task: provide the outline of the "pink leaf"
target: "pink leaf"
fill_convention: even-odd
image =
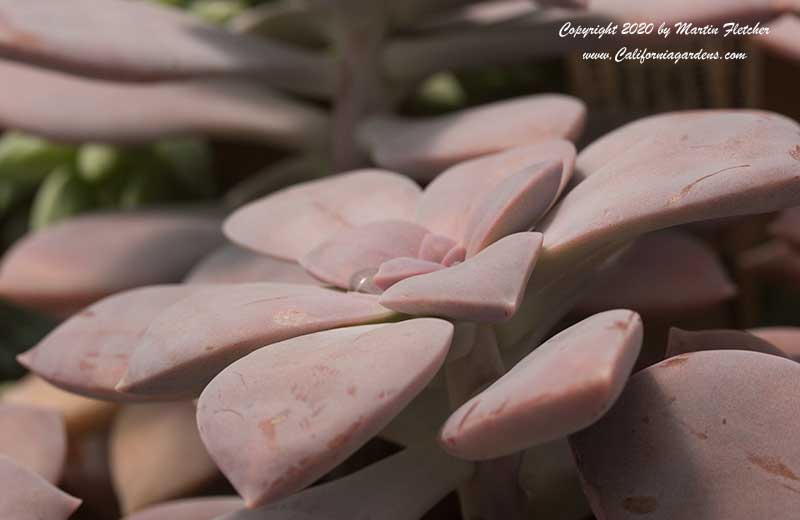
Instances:
[[[246,283],[251,282],[263,282],[294,283],[308,285],[321,285],[321,282],[309,275],[299,264],[256,253],[239,247],[233,244],[227,244],[214,251],[202,260],[192,270],[187,277],[186,282],[192,284]]]
[[[360,130],[361,137],[370,151],[374,162],[380,166],[421,178],[429,179],[450,166],[469,159],[519,146],[555,139],[576,139],[582,132],[585,116],[585,107],[579,100],[563,95],[550,94],[531,96],[502,101],[423,121],[381,118],[370,119]]]
[[[768,25],[770,33],[754,37],[755,41],[764,47],[790,60],[800,60],[800,19],[797,15],[787,14],[775,20],[770,21]]]
[[[489,387],[462,405],[446,422],[440,435],[442,444],[451,454],[468,459],[492,459],[563,437],[586,427],[604,415],[620,395],[638,356],[642,342],[642,322],[635,312],[624,310],[615,310],[595,315],[563,331],[540,346]]]
[[[18,520],[65,520],[82,504],[80,500],[64,493],[41,477],[18,465],[4,455],[0,455],[0,487],[3,491],[0,495],[0,518]]]
[[[124,292],[104,299],[73,316],[54,330],[32,349],[19,356],[19,362],[49,382],[68,391],[96,398],[118,401],[141,400],[141,397],[118,391],[115,388],[127,370],[130,358],[150,323],[170,306],[194,292],[200,291],[204,287],[181,285],[147,287]]]
[[[663,21],[670,25],[681,22],[691,22],[696,25],[713,24],[721,25],[730,22],[754,22],[773,17],[781,13],[800,10],[800,4],[795,0],[788,0],[784,2],[775,2],[771,0],[713,0],[702,2],[691,0],[674,0],[668,3],[657,0],[639,0],[635,2],[627,0],[590,0],[589,7],[591,12],[612,17],[625,22],[652,22],[657,25]]]
[[[770,343],[778,348],[788,357],[796,361],[800,362],[800,328],[796,327],[761,327],[748,330],[750,333]]]
[[[0,97],[0,125],[59,141],[75,142],[96,141],[127,144],[151,141],[162,137],[201,134],[227,138],[254,139],[287,148],[319,147],[324,143],[328,134],[327,116],[319,110],[268,90],[258,83],[235,78],[225,79],[202,78],[160,83],[117,83],[88,79],[6,61],[0,59],[0,74],[3,78],[4,96]],[[125,4],[137,5],[142,3],[125,1]],[[59,92],[56,100],[53,92]]]
[[[759,353],[727,350],[693,353],[671,358],[643,370],[633,376],[616,404],[604,418],[589,428],[572,436],[570,440],[586,493],[596,516],[600,518],[670,520],[681,518],[716,518],[725,519],[784,518],[797,505],[800,476],[800,447],[795,440],[800,432],[797,421],[791,419],[799,413],[796,396],[800,390],[800,365],[787,359]]]
[[[507,236],[466,261],[443,270],[406,279],[390,287],[380,298],[380,303],[389,308],[406,314],[443,316],[452,319],[485,322],[503,321],[513,316],[521,299],[538,257],[542,239],[541,234],[525,232]]]
[[[402,280],[410,277],[435,272],[445,268],[445,266],[441,264],[429,261],[406,257],[401,257],[389,260],[381,264],[376,274],[374,275],[373,282],[379,289],[384,290]]]
[[[244,503],[239,497],[229,496],[191,498],[162,503],[149,507],[131,515],[124,517],[123,520],[214,520],[221,516],[244,508]]]
[[[179,398],[195,397],[212,378],[228,365],[259,348],[300,335],[338,327],[383,321],[394,313],[379,305],[374,295],[348,294],[312,286],[292,284],[254,283],[212,286],[193,293],[162,312],[147,328],[129,361],[128,369],[117,388],[137,395]]]
[[[473,215],[484,202],[488,194],[493,192],[508,179],[522,170],[535,164],[554,161],[560,162],[563,168],[559,189],[559,193],[564,189],[571,178],[575,161],[575,148],[572,143],[561,140],[548,140],[537,144],[514,148],[507,151],[468,161],[452,167],[434,179],[424,191],[417,208],[416,221],[433,232],[446,236],[462,243],[466,241],[469,234],[468,224]]]
[[[15,244],[4,258],[0,272],[0,296],[22,305],[60,314],[68,314],[113,293],[141,286],[180,281],[195,262],[221,242],[218,219],[209,216],[173,211],[143,211],[139,212],[97,214],[76,217],[27,236]]]
[[[225,233],[234,242],[259,252],[287,260],[297,260],[325,241],[342,232],[371,222],[394,219],[401,220],[411,220],[421,190],[414,182],[403,176],[382,170],[359,170],[289,187],[245,206],[231,215],[225,223]]]
[[[3,426],[0,430],[0,454],[8,457],[21,466],[38,474],[50,482],[55,484],[60,480],[66,456],[66,435],[64,421],[61,415],[53,411],[31,407],[0,403],[0,422]]]
[[[693,352],[712,350],[744,350],[764,353],[789,358],[781,349],[766,340],[745,331],[720,329],[695,331],[688,331],[673,327],[669,331],[665,358],[669,358]]]
[[[353,275],[366,270],[377,270],[384,262],[401,257],[414,257],[420,249],[422,242],[428,231],[420,226],[410,222],[400,221],[381,221],[370,223],[341,233],[318,246],[300,259],[300,264],[310,273],[321,280],[344,289],[353,289]]]
[[[428,384],[444,361],[453,333],[453,325],[443,320],[424,318],[386,325],[373,325],[332,330],[291,339],[257,351],[226,368],[204,390],[198,403],[198,419],[201,435],[213,458],[250,508],[284,497],[309,485],[341,462],[378,432]]]

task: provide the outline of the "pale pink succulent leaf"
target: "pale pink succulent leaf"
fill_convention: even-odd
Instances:
[[[186,283],[193,284],[224,284],[258,282],[293,283],[308,285],[323,285],[320,281],[308,274],[298,263],[284,260],[250,251],[233,244],[226,244],[208,255],[199,262],[186,277]]]
[[[300,335],[340,327],[385,321],[394,313],[378,304],[377,297],[363,294],[350,294],[308,285],[267,283],[219,285],[204,288],[179,301],[159,314],[146,329],[129,361],[127,370],[117,388],[138,395],[168,398],[196,397],[209,381],[228,365],[259,348]]]
[[[73,316],[61,324],[31,349],[18,357],[19,362],[36,374],[52,384],[71,392],[95,398],[116,401],[142,400],[146,398],[119,391],[115,388],[127,370],[129,361],[143,334],[152,321],[173,304],[193,293],[202,290],[204,286],[174,285],[146,287],[127,291],[103,299]]]
[[[217,520],[347,520],[373,518],[384,520],[418,520],[440,500],[468,478],[474,472],[474,465],[448,456],[429,442],[403,451],[345,477],[313,487],[277,503],[255,509],[245,509],[222,517]]]
[[[767,34],[755,36],[754,40],[763,47],[791,60],[800,60],[800,19],[797,15],[787,14],[775,20],[773,20],[768,24],[770,32]]]
[[[780,240],[771,240],[738,254],[737,263],[744,273],[757,276],[766,281],[788,284],[789,287],[800,287],[800,255],[795,247],[786,241]]]
[[[344,289],[352,289],[353,275],[368,270],[377,270],[384,262],[401,257],[414,257],[420,249],[422,242],[428,231],[419,225],[406,221],[380,221],[366,224],[343,232],[322,243],[300,259],[300,264],[315,277],[325,282]]]
[[[203,391],[198,404],[198,422],[202,438],[218,465],[250,507],[255,507],[287,496],[309,485],[341,462],[376,434],[428,384],[444,362],[453,333],[453,326],[444,320],[421,318],[388,325],[371,325],[332,330],[294,338],[257,351],[226,368]]]
[[[112,424],[109,443],[111,477],[122,511],[127,514],[153,504],[189,495],[203,489],[217,477],[219,472],[200,439],[195,418],[195,404],[189,401],[179,402],[125,405],[120,411]]]
[[[490,459],[503,456],[563,437],[587,427],[605,414],[620,395],[641,349],[643,334],[641,318],[630,310],[614,310],[594,315],[563,331],[541,345],[497,381],[465,403],[449,417],[440,434],[440,442],[451,454],[468,459]]]
[[[586,109],[581,101],[565,95],[543,94],[497,102],[447,115],[421,120],[414,120],[382,116],[367,120],[359,130],[360,139],[369,151],[375,163],[383,167],[402,172],[417,178],[429,179],[449,167],[463,161],[514,147],[555,139],[576,140],[583,130]]]
[[[434,233],[428,233],[423,239],[416,257],[421,260],[436,263],[442,263],[445,257],[457,244],[451,239],[445,236]]]
[[[0,454],[8,457],[21,466],[39,475],[53,484],[57,484],[61,477],[66,457],[66,434],[64,421],[61,415],[54,411],[28,406],[0,403]]]
[[[433,232],[465,244],[469,234],[469,221],[486,199],[487,194],[496,190],[510,177],[529,166],[539,163],[557,161],[561,163],[562,171],[559,193],[564,190],[572,175],[575,162],[575,148],[572,143],[562,140],[547,140],[537,144],[516,147],[506,151],[467,161],[449,168],[430,183],[422,194],[416,212],[416,221]]]
[[[751,329],[748,332],[766,341],[780,349],[786,356],[796,361],[800,362],[800,327],[760,327]]]
[[[415,209],[421,190],[413,181],[401,175],[381,170],[359,170],[290,187],[253,202],[234,212],[225,222],[224,231],[231,240],[247,248],[282,259],[296,261],[322,243],[342,232],[368,223],[383,220],[412,220]]]
[[[490,193],[486,197],[470,216],[467,226],[468,236],[465,243],[467,258],[474,255],[492,243],[509,234],[528,230],[533,227],[555,201],[559,192],[562,175],[562,167],[560,162],[551,162],[528,167],[508,177]]]
[[[598,274],[589,289],[575,307],[575,312],[582,315],[592,314],[614,308],[629,308],[647,316],[657,316],[661,318],[704,312],[734,298],[737,290],[716,253],[708,244],[690,234],[676,230],[666,230],[646,235],[636,240],[610,268]]]
[[[534,14],[538,11],[536,3],[529,0],[502,0],[498,1],[477,2],[458,7],[453,10],[421,19],[418,24],[413,27],[414,31],[435,31],[487,27],[509,22],[521,17]]]
[[[68,4],[50,0],[30,0],[21,4],[12,0],[1,0],[0,15],[4,22],[0,30],[0,52],[7,57],[107,79],[126,80],[156,80],[219,76],[247,75],[271,85],[316,95],[327,94],[333,86],[333,68],[330,59],[298,48],[243,35],[237,35],[221,28],[202,23],[187,14],[150,3],[113,0],[71,0]],[[147,29],[147,38],[142,37],[141,28]]]
[[[445,268],[445,265],[430,261],[407,257],[397,257],[382,263],[373,278],[373,282],[380,290],[385,290],[396,283],[404,279],[411,277],[435,272]]]
[[[448,251],[444,257],[441,262],[445,267],[450,267],[459,263],[463,262],[466,258],[466,248],[460,245],[456,245]]]
[[[151,83],[119,83],[88,79],[8,61],[0,60],[0,74],[3,78],[4,96],[0,97],[0,126],[19,129],[31,134],[59,141],[74,142],[93,141],[134,144],[171,136],[200,135],[255,140],[287,148],[322,147],[328,135],[328,119],[322,111],[266,89],[259,83],[237,78],[201,78],[182,81]],[[54,103],[53,92],[58,92],[58,102]],[[144,2],[125,2],[134,5]],[[101,7],[97,11],[111,11]]]
[[[563,198],[540,227],[545,235],[544,249],[554,255],[569,251],[586,253],[594,251],[612,241],[625,241],[645,232],[699,220],[772,211],[800,203],[800,160],[795,158],[794,151],[800,142],[800,125],[784,116],[766,112],[743,111],[692,111],[673,116],[660,132],[642,137],[625,152],[592,173]]]
[[[164,210],[148,210],[78,216],[26,236],[15,244],[6,254],[0,267],[0,296],[18,304],[61,314],[68,314],[113,293],[145,285],[179,282],[196,262],[222,242],[218,218],[205,214]]]
[[[5,455],[0,455],[0,487],[3,491],[0,495],[0,517],[5,519],[22,520],[67,520],[71,515],[81,504],[81,500],[66,494],[35,473],[18,465]]]
[[[223,515],[239,510],[244,507],[244,502],[237,496],[214,496],[212,497],[188,498],[161,503],[148,507],[130,515],[123,517],[123,520],[214,520]]]
[[[724,518],[728,519],[783,518],[797,503],[800,446],[795,442],[799,431],[797,421],[784,419],[798,414],[797,394],[800,389],[800,365],[787,359],[755,352],[725,350],[698,352],[670,358],[634,374],[611,412],[591,427],[570,437],[571,443],[584,488],[596,517],[628,519]]]
[[[678,0],[667,3],[656,0],[641,0],[634,2],[627,0],[590,0],[589,7],[591,12],[614,18],[626,22],[651,22],[658,26],[662,21],[670,25],[682,22],[690,22],[697,25],[739,22],[746,23],[772,18],[786,12],[800,12],[800,3],[796,0],[789,0],[778,2],[771,0],[715,0],[700,2],[689,0]]]
[[[730,329],[717,329],[694,331],[684,330],[673,326],[669,331],[665,358],[669,358],[693,352],[712,350],[742,350],[758,352],[789,358],[789,356],[772,343],[746,331]]]
[[[524,232],[507,236],[465,261],[443,270],[406,279],[394,285],[381,295],[379,302],[386,307],[405,314],[440,316],[458,320],[485,322],[495,322],[507,320],[515,313],[537,260],[541,246],[542,236],[538,233]]]

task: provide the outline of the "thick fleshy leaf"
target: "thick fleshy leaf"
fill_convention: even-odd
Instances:
[[[129,360],[150,323],[166,309],[194,292],[201,291],[204,287],[183,285],[164,285],[131,290],[104,299],[73,316],[54,330],[32,349],[17,357],[20,363],[50,383],[72,392],[91,397],[116,401],[141,400],[141,397],[126,394],[114,389],[128,368]]]
[[[100,429],[107,425],[117,409],[116,404],[88,398],[64,391],[31,374],[14,383],[0,394],[0,400],[4,403],[35,407],[56,412],[63,417],[68,436],[76,438],[86,433]]]
[[[595,515],[601,518],[632,519],[723,518],[733,520],[749,520],[755,518],[788,518],[797,505],[800,467],[800,447],[796,441],[800,428],[794,419],[800,411],[796,396],[800,388],[800,364],[780,357],[751,352],[726,350],[693,353],[668,359],[639,372],[632,377],[617,403],[601,421],[570,438],[584,487]]]
[[[110,440],[110,462],[114,487],[123,512],[130,513],[149,505],[183,496],[202,488],[218,476],[218,470],[208,454],[199,436],[195,416],[195,405],[191,402],[126,405],[118,414],[112,426]]]
[[[0,73],[6,95],[0,98],[0,125],[58,141],[77,142],[94,141],[124,143],[148,142],[163,137],[201,134],[221,137],[254,139],[289,148],[318,147],[326,142],[328,129],[327,117],[321,111],[270,91],[259,84],[238,79],[202,79],[157,83],[115,83],[82,78],[1,60]],[[53,92],[58,92],[59,103],[53,103]],[[125,4],[143,4],[126,0]]]
[[[707,310],[733,298],[737,291],[715,251],[701,240],[686,233],[674,230],[668,230],[647,235],[634,242],[609,269],[599,274],[595,282],[574,309],[579,315],[587,315],[615,308],[629,308],[648,316],[672,316]]]
[[[428,231],[419,225],[405,221],[381,221],[367,224],[344,232],[335,236],[317,247],[300,259],[300,264],[310,273],[321,280],[344,289],[353,289],[353,275],[368,270],[376,270],[385,262],[396,258],[416,256]]]
[[[259,350],[228,367],[207,386],[199,400],[198,419],[201,435],[213,458],[251,508],[284,497],[309,485],[341,462],[383,428],[428,384],[443,363],[452,339],[453,325],[443,320],[423,318],[387,325],[375,325],[332,330],[291,339]]]
[[[743,272],[757,276],[763,280],[777,283],[786,284],[790,287],[800,287],[800,254],[796,248],[786,241],[780,240],[772,240],[740,253],[737,258],[737,263]]]
[[[484,27],[509,22],[519,17],[536,13],[538,11],[536,3],[529,0],[499,0],[501,1],[479,2],[471,3],[460,7],[450,12],[435,15],[422,20],[413,29],[426,31],[435,30],[450,30],[468,28]]]
[[[493,192],[513,175],[532,165],[554,161],[559,161],[562,166],[562,176],[559,188],[559,193],[564,189],[571,178],[575,161],[575,147],[571,142],[560,140],[548,140],[541,143],[513,148],[507,151],[468,161],[452,167],[434,179],[424,191],[417,208],[416,217],[417,222],[434,232],[460,242],[465,243],[469,234],[468,224],[472,216],[486,199],[487,194]]]
[[[433,233],[429,233],[424,237],[417,255],[418,259],[435,263],[442,263],[449,252],[458,245],[453,240],[445,236]]]
[[[766,341],[780,349],[785,355],[794,360],[800,362],[800,328],[796,327],[761,327],[748,330],[750,333]]]
[[[217,520],[346,520],[374,518],[384,520],[418,520],[440,500],[470,476],[474,469],[472,464],[449,457],[442,450],[428,444],[410,448],[346,477],[311,488],[276,504],[250,510],[244,510],[221,517]]]
[[[38,475],[18,465],[8,457],[0,454],[0,487],[3,491],[0,495],[0,518],[18,520],[65,520],[81,505],[81,500],[73,497],[61,491]]]
[[[410,277],[435,272],[445,268],[444,265],[434,262],[407,257],[399,257],[387,261],[381,264],[378,270],[373,277],[373,282],[379,289],[384,290],[402,280]]]
[[[192,284],[206,284],[264,282],[291,283],[309,285],[321,285],[322,283],[310,275],[297,263],[278,259],[270,256],[259,254],[232,244],[226,244],[210,254],[194,267],[187,277],[186,282]]]
[[[713,350],[744,350],[764,353],[789,358],[781,349],[767,341],[755,335],[742,330],[724,329],[693,331],[688,331],[673,327],[669,332],[666,354],[666,358],[671,358],[683,354],[700,351]]]
[[[526,232],[505,237],[474,256],[457,265],[433,273],[412,277],[395,284],[382,294],[379,301],[384,306],[404,314],[441,316],[458,320],[485,322],[495,322],[509,319],[515,313],[537,260],[542,242],[542,234]]]
[[[242,509],[245,503],[237,496],[216,496],[176,500],[155,505],[123,518],[123,520],[213,520],[223,515]]]
[[[104,78],[146,80],[224,75],[253,75],[271,84],[313,94],[329,92],[333,84],[332,66],[325,58],[288,46],[242,35],[235,35],[220,28],[200,23],[197,19],[186,14],[149,3],[114,0],[71,0],[68,4],[46,0],[31,0],[21,4],[12,0],[1,0],[0,15],[4,21],[0,31],[0,52],[5,56],[44,64]],[[138,28],[147,27],[147,38],[143,38]]]
[[[544,248],[552,255],[569,250],[591,252],[611,241],[623,242],[644,232],[698,220],[771,211],[800,203],[800,163],[792,153],[800,143],[800,125],[783,116],[760,111],[694,111],[672,116],[668,124],[657,134],[644,134],[623,153],[594,172],[567,194],[548,216],[541,228],[545,235]]]
[[[641,0],[634,2],[627,0],[591,0],[589,4],[591,11],[627,22],[652,22],[657,25],[663,21],[669,25],[680,22],[691,22],[698,25],[707,24],[718,24],[732,22],[753,22],[791,11],[800,11],[800,2],[793,0],[777,2],[770,0],[715,0],[700,2],[689,0],[677,0],[667,3],[656,0]]]
[[[28,306],[61,314],[70,313],[113,293],[145,285],[180,281],[192,265],[220,243],[219,221],[212,216],[173,211],[153,211],[99,214],[76,217],[23,238],[7,253],[0,268],[0,297]]]
[[[787,14],[769,23],[770,30],[769,34],[758,36],[754,38],[758,43],[771,50],[791,60],[800,60],[800,17],[795,15]]]
[[[451,454],[468,459],[490,459],[506,455],[571,434],[590,425],[606,413],[621,393],[640,351],[643,337],[641,318],[635,313],[627,310],[615,310],[595,315],[563,331],[540,346],[493,384],[462,405],[446,422],[440,435],[441,443]]]
[[[559,192],[562,175],[562,167],[560,162],[550,162],[529,167],[510,176],[486,197],[470,216],[467,228],[469,234],[465,243],[467,257],[472,256],[499,239],[510,234],[527,230],[533,227],[555,201]]]
[[[768,229],[769,233],[775,237],[784,240],[797,247],[800,246],[800,206],[783,210],[776,219],[769,224]],[[796,150],[797,160],[800,161],[800,148]]]
[[[348,229],[381,220],[411,220],[421,191],[415,183],[404,176],[381,170],[360,170],[290,187],[245,206],[231,215],[225,223],[225,233],[232,241],[259,252],[288,260],[297,260],[325,241]]]
[[[443,170],[459,162],[518,146],[554,139],[577,139],[583,130],[586,109],[580,100],[562,95],[549,94],[531,96],[498,102],[448,115],[420,121],[395,118],[375,118],[367,121],[358,132],[376,164],[417,177],[429,179]]]
[[[162,312],[147,328],[129,361],[128,368],[117,389],[139,395],[179,398],[195,397],[215,375],[231,363],[261,347],[297,336],[338,327],[382,321],[387,319],[394,313],[378,304],[377,297],[360,294],[349,294],[312,286],[293,284],[255,283],[211,286],[193,293]]]
[[[0,403],[0,441],[0,455],[5,455],[21,466],[38,474],[52,483],[57,483],[61,476],[66,455],[66,435],[63,418],[56,412],[38,408]]]
[[[591,510],[581,487],[580,480],[567,438],[545,443],[526,450],[519,472],[520,487],[529,494],[529,514],[537,518],[552,520],[583,520],[591,518]]]

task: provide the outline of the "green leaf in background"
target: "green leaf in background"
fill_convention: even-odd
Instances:
[[[166,201],[170,199],[173,195],[173,190],[169,178],[161,171],[155,171],[151,168],[139,170],[126,173],[124,185],[121,192],[119,202],[119,207],[123,209],[130,209]]]
[[[154,146],[155,156],[166,165],[180,193],[192,198],[211,198],[217,194],[217,184],[212,172],[212,155],[209,146],[201,140],[188,139],[170,139],[159,142]]]
[[[39,314],[18,308],[0,300],[0,381],[17,378],[23,375],[25,371],[16,361],[16,356],[32,347],[54,328],[56,324],[53,320]]]
[[[115,175],[120,173],[124,167],[126,162],[125,153],[120,149],[110,145],[94,143],[82,145],[78,153],[78,172],[82,178],[88,182],[95,183],[106,181]]]
[[[189,6],[189,12],[210,23],[219,24],[225,24],[248,7],[248,2],[241,0],[194,0]]]
[[[73,215],[95,208],[95,199],[92,189],[80,176],[74,168],[61,166],[48,175],[38,190],[31,209],[30,226],[32,230],[38,230]]]
[[[54,144],[39,138],[15,132],[6,132],[0,139],[0,178],[8,179],[24,183],[38,183],[59,166],[73,163],[77,152],[76,148],[72,146]]]

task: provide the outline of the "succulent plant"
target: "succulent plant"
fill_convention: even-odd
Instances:
[[[124,512],[132,519],[416,519],[457,488],[465,518],[525,518],[531,505],[519,475],[524,464],[537,464],[570,483],[579,471],[584,494],[597,518],[787,518],[797,500],[800,453],[791,441],[799,429],[792,421],[775,422],[796,412],[798,333],[788,330],[682,332],[674,329],[664,349],[642,354],[646,319],[668,326],[675,312],[703,313],[729,299],[734,289],[707,248],[678,232],[647,233],[698,221],[777,211],[800,205],[800,125],[783,115],[757,110],[691,111],[645,117],[615,130],[576,153],[587,111],[579,100],[560,94],[534,95],[413,121],[388,112],[400,96],[433,71],[487,61],[501,48],[539,56],[493,31],[496,21],[532,13],[528,4],[320,2],[280,9],[271,3],[243,13],[233,24],[293,39],[292,44],[240,35],[143,2],[0,0],[0,53],[18,61],[0,60],[10,96],[0,96],[0,123],[55,140],[130,143],[186,134],[255,138],[311,155],[330,155],[338,173],[279,189],[229,212],[219,208],[161,209],[98,213],[67,220],[27,236],[8,253],[0,271],[0,297],[67,319],[18,360],[34,374],[2,395],[0,417],[16,426],[0,432],[0,483],[15,493],[0,496],[0,517],[66,519],[80,503],[53,486],[63,468],[66,436],[110,422],[111,476]],[[598,0],[585,15],[746,20],[791,10],[766,1],[704,6]],[[356,472],[316,484],[377,435],[404,449]],[[117,160],[102,147],[80,150],[84,176],[101,179]],[[171,502],[211,481],[219,468],[239,495]],[[602,293],[624,282],[632,310],[611,305]],[[557,497],[576,518],[589,513],[566,485]],[[675,291],[692,268],[703,286]],[[665,276],[655,299],[646,280],[654,271]],[[30,406],[42,400],[72,413],[62,416]],[[333,98],[331,114],[300,97]],[[399,30],[433,33],[413,41],[393,39]],[[581,318],[546,339],[570,310]],[[437,20],[431,7],[462,8]],[[55,91],[66,100],[57,106],[41,102]],[[337,60],[315,46],[333,41]],[[273,31],[290,22],[292,35]]]

